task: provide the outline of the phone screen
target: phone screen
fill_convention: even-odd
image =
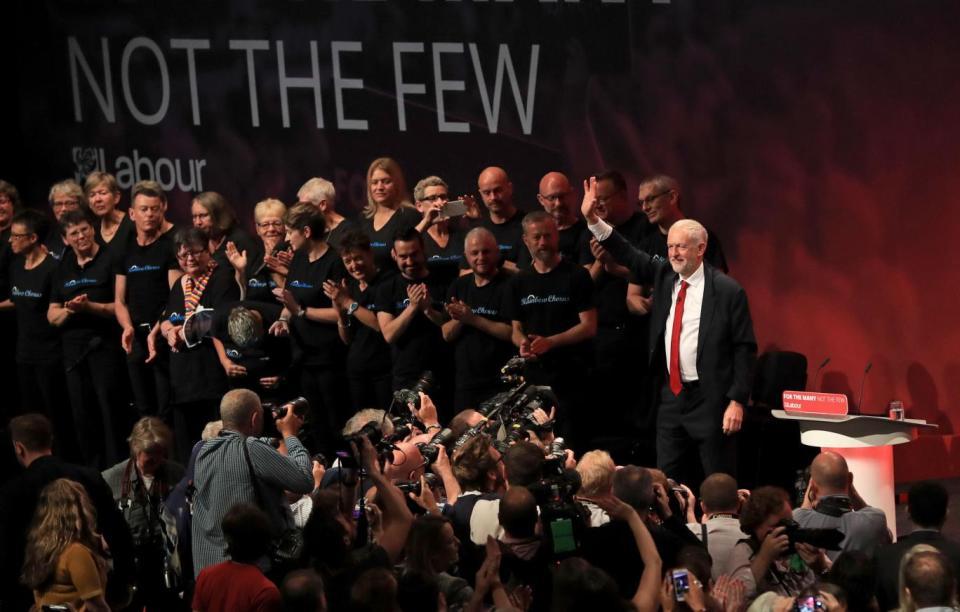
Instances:
[[[550,523],[553,546],[553,550],[555,554],[572,552],[576,550],[576,544],[573,532],[573,522],[569,519],[557,519]]]
[[[674,570],[672,573],[672,577],[674,585],[675,597],[677,601],[685,601],[685,596],[689,589],[689,575],[687,570]]]

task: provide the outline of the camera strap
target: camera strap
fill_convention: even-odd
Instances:
[[[851,500],[847,497],[843,496],[832,496],[821,499],[817,504],[813,511],[824,515],[838,518],[849,512],[853,511]]]

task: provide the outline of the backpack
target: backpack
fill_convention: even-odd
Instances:
[[[190,591],[194,580],[192,553],[192,514],[195,489],[194,482],[195,466],[198,455],[205,441],[201,441],[194,445],[182,479],[170,492],[161,509],[161,519],[164,548],[164,580],[167,588],[182,595]]]

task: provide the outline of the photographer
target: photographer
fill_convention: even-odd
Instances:
[[[788,528],[780,522],[792,520],[792,513],[786,492],[776,487],[760,487],[754,491],[743,507],[740,517],[741,530],[750,536],[735,546],[730,558],[731,575],[744,583],[747,597],[772,590],[782,596],[795,596],[815,582],[817,575],[829,569],[830,562],[823,550],[801,542],[791,542],[786,532]]]
[[[270,518],[276,537],[293,527],[292,517],[284,496],[284,489],[300,494],[310,492],[314,486],[310,456],[297,437],[304,419],[289,407],[283,417],[276,420],[277,429],[284,439],[278,450],[262,440],[254,437],[262,431],[264,415],[260,400],[251,390],[237,389],[227,393],[221,401],[220,412],[224,428],[217,438],[207,441],[196,459],[194,511],[192,533],[194,571],[196,576],[204,568],[224,560],[224,538],[220,523],[230,507],[239,502],[258,503]]]

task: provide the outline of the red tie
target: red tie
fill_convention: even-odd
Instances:
[[[683,313],[687,287],[690,285],[685,281],[681,280],[680,289],[677,296],[675,311],[672,329],[670,355],[669,361],[670,375],[670,387],[674,395],[679,395],[682,387],[680,368],[679,349]]]

